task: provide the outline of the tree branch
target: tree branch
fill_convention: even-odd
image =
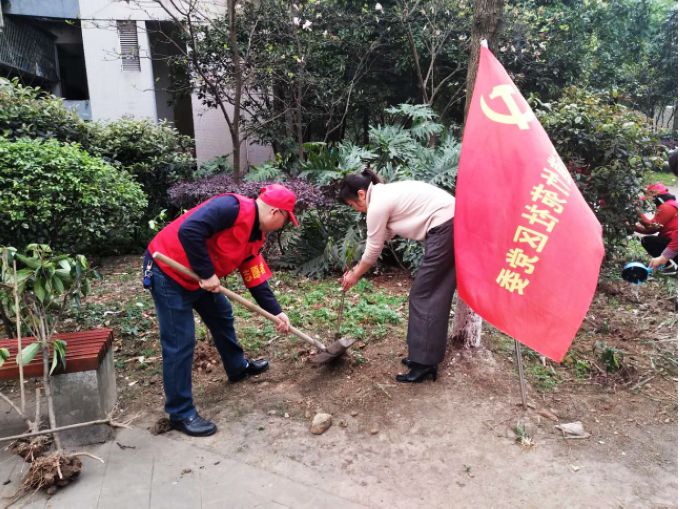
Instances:
[[[123,423],[116,422],[110,418],[102,419],[58,427],[54,427],[50,429],[5,437],[0,437],[0,442],[12,441],[15,440],[48,434],[55,434],[58,432],[74,429],[101,424],[105,424],[117,428],[123,428],[130,429],[129,422]]]
[[[15,405],[8,397],[1,392],[0,393],[0,398],[1,398],[8,403],[13,410],[25,421],[29,428],[31,427],[31,423],[30,421],[25,415],[20,408]]]

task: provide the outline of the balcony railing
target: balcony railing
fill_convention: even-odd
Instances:
[[[58,80],[55,57],[55,48],[54,37],[24,21],[7,15],[4,19],[4,27],[0,34],[0,65],[19,73],[40,78],[47,81],[54,82]]]

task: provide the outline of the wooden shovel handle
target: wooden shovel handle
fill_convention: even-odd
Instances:
[[[280,321],[276,316],[270,313],[236,293],[220,285],[219,291],[230,299],[236,301],[251,311],[256,313],[268,319],[277,325]],[[182,272],[198,282],[200,278],[195,272],[174,260],[159,252],[154,252],[152,256],[154,260],[158,260],[178,271]],[[295,327],[290,326],[290,332],[322,351],[326,351],[326,347],[318,340],[309,336]]]

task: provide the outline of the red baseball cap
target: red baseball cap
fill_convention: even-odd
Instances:
[[[656,182],[658,183],[651,184],[646,187],[647,192],[648,191],[655,191],[662,194],[666,194],[669,192],[668,188],[661,183],[662,182]]]
[[[265,187],[261,188],[259,197],[263,202],[272,207],[287,211],[291,221],[296,228],[299,224],[293,212],[296,201],[296,194],[284,186],[279,184],[272,184]]]

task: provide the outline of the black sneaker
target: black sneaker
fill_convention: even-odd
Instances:
[[[678,268],[677,264],[673,261],[671,260],[663,267],[658,270],[659,274],[667,276],[674,276],[678,274]]]
[[[246,359],[247,365],[242,372],[235,376],[229,378],[229,383],[235,383],[240,381],[248,377],[257,375],[264,372],[268,369],[269,365],[268,361],[264,359],[256,360],[250,360]]]
[[[182,432],[190,436],[203,437],[212,435],[218,430],[215,424],[201,417],[201,416],[197,414],[192,417],[181,420],[176,420],[170,419],[170,423],[172,428]]]

